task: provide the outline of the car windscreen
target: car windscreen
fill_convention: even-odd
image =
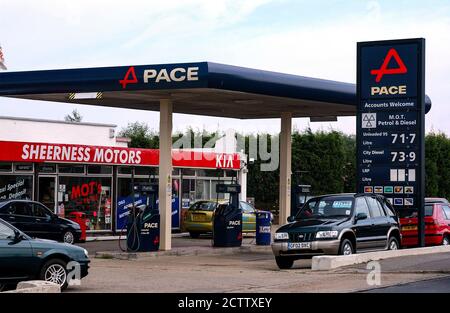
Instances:
[[[214,211],[215,207],[216,209],[217,204],[216,202],[204,201],[199,201],[201,202],[197,202],[192,205],[189,210],[193,210],[210,211]]]
[[[417,218],[418,216],[418,210],[416,209],[399,209],[398,211],[400,219],[401,218]],[[425,205],[425,216],[432,216],[433,214],[433,205]]]
[[[354,197],[350,196],[325,196],[311,199],[305,203],[305,204],[299,212],[296,217],[297,219],[318,218],[346,218],[351,216],[353,211],[354,203]]]

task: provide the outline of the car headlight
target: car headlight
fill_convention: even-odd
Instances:
[[[338,231],[320,231],[316,233],[316,238],[337,238],[338,236]]]
[[[284,232],[278,232],[280,233],[275,233],[274,238],[276,240],[285,240],[289,239],[289,237],[288,233]]]
[[[85,249],[83,249],[84,251],[85,256],[88,257],[89,257],[89,254],[87,250]]]

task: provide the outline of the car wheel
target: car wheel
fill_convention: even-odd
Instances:
[[[200,234],[201,233],[195,232],[190,232],[190,237],[194,239],[195,239],[199,238]]]
[[[292,258],[284,257],[276,256],[278,257],[275,257],[276,262],[277,266],[281,269],[290,269],[293,265],[294,261]]]
[[[399,249],[399,245],[398,240],[394,237],[390,237],[388,245],[388,250],[397,250]]]
[[[75,240],[75,237],[73,232],[69,230],[68,230],[63,233],[63,241],[64,243],[73,244]]]
[[[339,255],[350,255],[354,254],[354,248],[352,243],[349,239],[345,239],[343,240],[342,240],[339,251]]]
[[[66,289],[68,284],[67,279],[68,274],[67,269],[67,263],[59,259],[51,259],[45,263],[41,270],[40,279],[46,281],[55,283],[59,285],[62,290]]]
[[[446,236],[443,238],[442,245],[450,245],[450,241],[449,236]]]

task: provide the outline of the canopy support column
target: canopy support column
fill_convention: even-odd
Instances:
[[[287,217],[290,216],[291,210],[291,149],[292,117],[292,113],[288,112],[283,112],[281,116],[280,148],[280,170],[279,193],[279,224],[281,225],[287,222]]]
[[[171,250],[171,238],[172,216],[172,158],[171,154],[172,146],[172,118],[173,104],[171,100],[163,99],[160,102],[160,121],[159,144],[159,208],[161,220],[160,223],[160,250]]]

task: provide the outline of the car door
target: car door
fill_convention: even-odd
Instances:
[[[22,280],[28,278],[31,274],[30,269],[34,267],[29,263],[33,261],[31,245],[27,239],[16,241],[14,240],[15,236],[14,229],[5,223],[0,221],[0,282],[4,283],[10,281]]]
[[[35,221],[35,225],[36,235],[38,238],[53,239],[58,239],[61,233],[59,225],[56,219],[53,218],[53,214],[50,212],[48,208],[39,203],[32,203],[33,214]]]
[[[367,197],[369,208],[371,213],[372,225],[373,225],[371,238],[372,246],[376,248],[382,248],[387,246],[388,234],[391,224],[383,209],[381,204],[376,197]]]
[[[11,203],[10,202],[7,202],[0,204],[0,218],[7,222],[11,223],[13,218],[11,218],[12,215],[10,214],[11,210],[10,205],[11,207]]]
[[[240,203],[243,214],[242,221],[243,219],[243,232],[252,232],[256,231],[256,210],[249,204],[247,202],[241,201]]]
[[[30,203],[26,201],[11,201],[9,208],[9,215],[6,221],[10,223],[15,227],[32,237],[34,237],[34,218],[32,214],[32,209]]]
[[[450,233],[450,206],[446,204],[442,205],[443,214],[443,216],[445,220],[446,228],[446,232],[449,233]]]
[[[359,213],[363,213],[367,215],[367,219],[356,220],[353,227],[353,231],[355,232],[357,244],[357,249],[367,249],[372,247],[371,239],[372,233],[372,226],[373,228],[370,211],[365,197],[357,197],[355,200],[355,218]]]

